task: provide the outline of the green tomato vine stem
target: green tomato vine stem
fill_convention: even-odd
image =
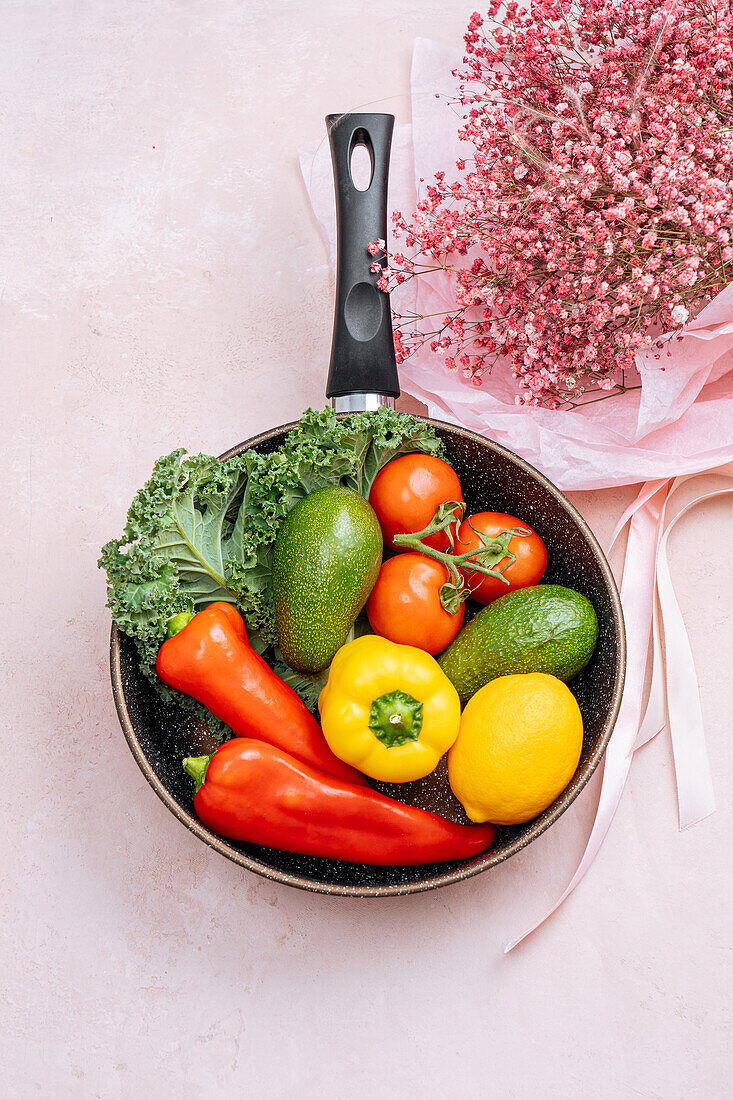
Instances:
[[[442,607],[451,614],[457,614],[463,601],[469,598],[471,591],[461,571],[461,566],[467,566],[473,572],[498,579],[508,587],[510,582],[502,574],[516,559],[516,555],[508,548],[512,537],[528,537],[532,532],[522,527],[503,530],[495,536],[488,538],[468,521],[471,529],[479,538],[482,547],[456,555],[456,528],[463,518],[465,502],[449,501],[440,505],[430,523],[424,530],[415,533],[399,534],[394,537],[394,545],[415,551],[444,565],[451,578],[440,587],[440,599]],[[447,533],[451,551],[441,551],[425,544],[424,540],[439,532]]]

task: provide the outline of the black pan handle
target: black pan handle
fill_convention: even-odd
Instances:
[[[326,120],[331,150],[336,200],[338,255],[334,325],[329,373],[326,393],[329,399],[362,392],[396,398],[400,393],[395,356],[389,295],[376,287],[378,276],[370,271],[371,263],[387,264],[386,250],[372,257],[367,250],[368,243],[387,238],[387,184],[394,115],[379,113],[357,114],[327,115]],[[370,183],[366,190],[359,190],[354,183],[351,170],[352,153],[359,144],[365,146],[370,155],[372,170]]]

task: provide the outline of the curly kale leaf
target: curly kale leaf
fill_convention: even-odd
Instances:
[[[331,410],[307,411],[279,448],[269,454],[251,451],[224,461],[205,455],[185,456],[183,449],[157,460],[151,478],[132,501],[123,535],[104,546],[99,563],[108,575],[108,603],[117,626],[136,641],[143,672],[163,694],[201,712],[196,703],[166,688],[155,675],[155,661],[169,618],[181,611],[194,611],[215,600],[234,602],[244,616],[254,645],[261,652],[277,644],[271,572],[272,545],[283,519],[300,499],[317,489],[332,485],[346,485],[367,496],[378,470],[399,454],[413,452],[442,454],[442,444],[432,429],[414,417],[385,409],[338,419]],[[313,700],[313,685],[292,682],[306,700]]]
[[[443,456],[444,450],[442,442],[433,430],[415,417],[383,408],[374,412],[363,414],[364,419],[350,418],[355,450],[364,454],[351,486],[367,498],[374,480],[381,469],[395,458],[408,453],[423,453]]]
[[[151,478],[131,502],[123,536],[104,545],[99,564],[106,570],[108,581],[108,604],[117,627],[135,640],[143,672],[167,698],[174,699],[204,715],[218,733],[223,728],[201,706],[162,685],[155,672],[155,661],[169,618],[181,611],[193,611],[217,599],[236,603],[236,595],[225,582],[227,559],[241,556],[241,541],[233,537],[247,474],[241,457],[222,462],[205,455],[183,457],[185,452],[178,450],[156,461]]]
[[[317,715],[318,697],[326,684],[329,670],[311,675],[295,671],[286,664],[278,648],[266,652],[266,658],[273,671],[287,684],[296,691],[309,710]]]
[[[310,442],[327,458],[328,454],[340,457],[342,464],[338,483],[345,485],[368,497],[373,482],[379,470],[394,458],[402,454],[418,452],[443,456],[443,444],[432,428],[416,417],[382,406],[378,410],[339,418],[329,409],[318,412],[309,409],[288,436],[288,445],[298,450]]]

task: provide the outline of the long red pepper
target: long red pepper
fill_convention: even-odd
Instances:
[[[292,852],[369,864],[401,865],[451,861],[477,855],[492,844],[496,831],[493,825],[464,825],[452,823],[433,813],[402,804],[367,787],[353,785],[324,774],[269,744],[237,737],[223,744],[211,757],[189,758],[183,762],[187,772],[200,784],[193,799],[197,815],[208,828],[227,837]]]
[[[352,783],[366,785],[366,779],[357,771],[337,758],[330,750],[318,723],[296,693],[276,675],[250,645],[243,619],[232,605],[218,601],[201,610],[177,633],[160,647],[155,670],[166,684],[198,700],[241,737],[253,737],[276,746],[318,769]]]

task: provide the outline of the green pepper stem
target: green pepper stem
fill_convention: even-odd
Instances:
[[[195,785],[194,795],[198,792],[205,780],[207,769],[214,753],[207,755],[193,758],[191,757],[184,759],[183,764],[184,769],[189,776],[194,779]]]
[[[170,639],[180,632],[195,616],[193,612],[180,612],[171,617],[168,621],[166,631],[166,638]]]
[[[423,723],[423,704],[408,693],[398,689],[373,700],[370,710],[369,727],[377,739],[388,748],[402,745],[408,742],[417,740]]]

